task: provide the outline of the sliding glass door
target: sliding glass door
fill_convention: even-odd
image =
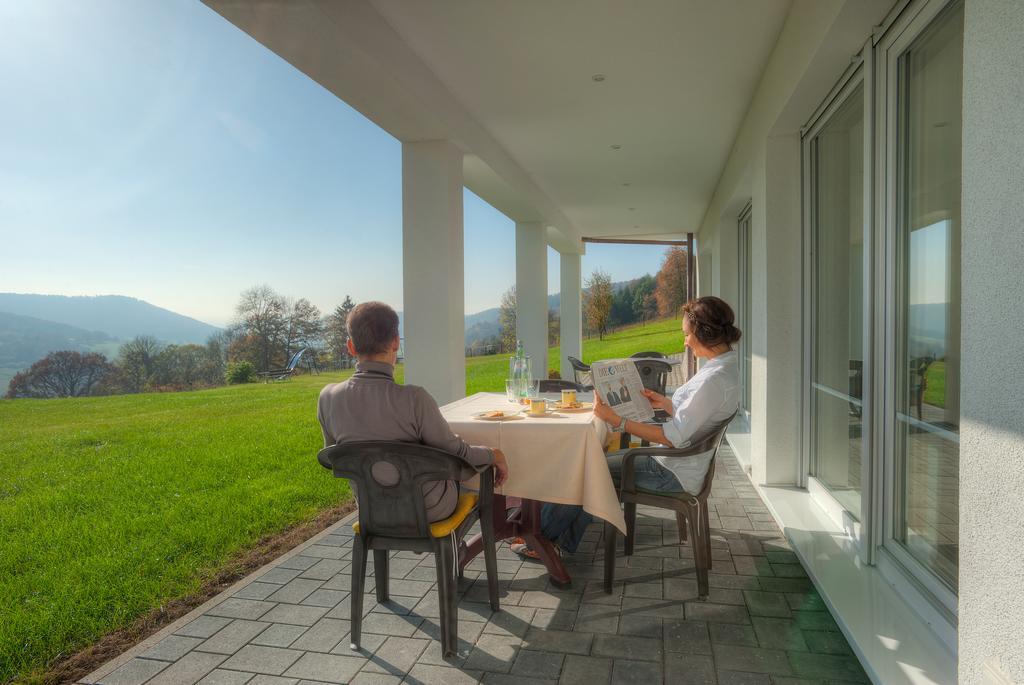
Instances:
[[[810,475],[815,477],[853,518],[861,520],[864,403],[863,396],[865,365],[864,248],[864,84],[859,72],[852,77],[809,134],[808,153],[810,184],[810,312],[811,321],[809,411]]]
[[[805,283],[804,450],[808,487],[816,501],[858,541],[861,559],[876,566],[952,645],[955,641],[959,551],[960,299],[963,6],[962,0],[911,0],[877,41],[868,40],[859,61],[850,67],[803,131]]]
[[[891,390],[886,418],[893,437],[888,447],[893,478],[888,523],[891,549],[913,568],[919,566],[955,594],[957,586],[958,554],[958,522],[960,331],[960,239],[962,63],[963,7],[957,2],[930,20],[902,51],[892,55],[887,65],[894,92],[889,129],[896,133],[890,144],[890,187],[895,194],[889,241],[892,250],[890,299],[891,323],[889,378]]]

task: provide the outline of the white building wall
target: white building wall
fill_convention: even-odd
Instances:
[[[961,454],[960,461],[959,682],[964,685],[1024,683],[1024,424],[1024,398],[1021,391],[1024,363],[1019,340],[1024,318],[1024,113],[1024,3],[1018,0],[967,0],[965,8],[963,122]],[[1000,673],[1010,680],[999,680],[985,672]]]

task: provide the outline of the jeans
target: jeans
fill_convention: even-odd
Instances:
[[[634,461],[635,484],[637,488],[651,491],[671,493],[682,492],[683,488],[673,473],[664,467],[653,457],[645,455],[636,457]],[[610,452],[607,456],[608,465],[614,483],[618,486],[621,481],[623,458],[626,450]]]
[[[579,505],[569,505],[544,503],[541,510],[541,533],[568,553],[574,553],[578,547],[588,525],[595,519]],[[639,456],[634,461],[636,487],[647,490],[661,492],[679,492],[683,490],[675,475],[650,456]],[[616,485],[620,485],[623,457],[625,449],[607,454],[608,465],[613,481]]]
[[[593,516],[585,511],[582,506],[574,505],[544,503],[541,508],[541,531],[542,535],[570,554],[575,552],[581,541],[588,525],[593,521]]]

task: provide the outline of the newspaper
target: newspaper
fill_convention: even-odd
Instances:
[[[614,409],[616,414],[633,421],[650,421],[654,418],[655,412],[649,401],[642,394],[644,387],[634,361],[626,359],[601,361],[592,363],[591,371],[594,388],[602,401]]]

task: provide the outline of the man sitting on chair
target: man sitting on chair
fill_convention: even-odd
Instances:
[[[508,473],[504,455],[500,450],[468,444],[452,432],[431,395],[423,387],[396,384],[393,375],[400,343],[398,316],[392,308],[382,302],[366,302],[356,306],[347,317],[348,352],[357,358],[356,373],[346,381],[326,386],[319,395],[318,416],[326,446],[353,441],[401,441],[426,445],[454,454],[478,472],[493,463],[495,467],[495,486],[504,483]],[[429,522],[444,520],[456,510],[459,485],[449,480],[423,484]],[[383,486],[396,483],[398,471],[390,464],[377,462],[372,471],[374,479]],[[332,465],[321,462],[328,469]]]

